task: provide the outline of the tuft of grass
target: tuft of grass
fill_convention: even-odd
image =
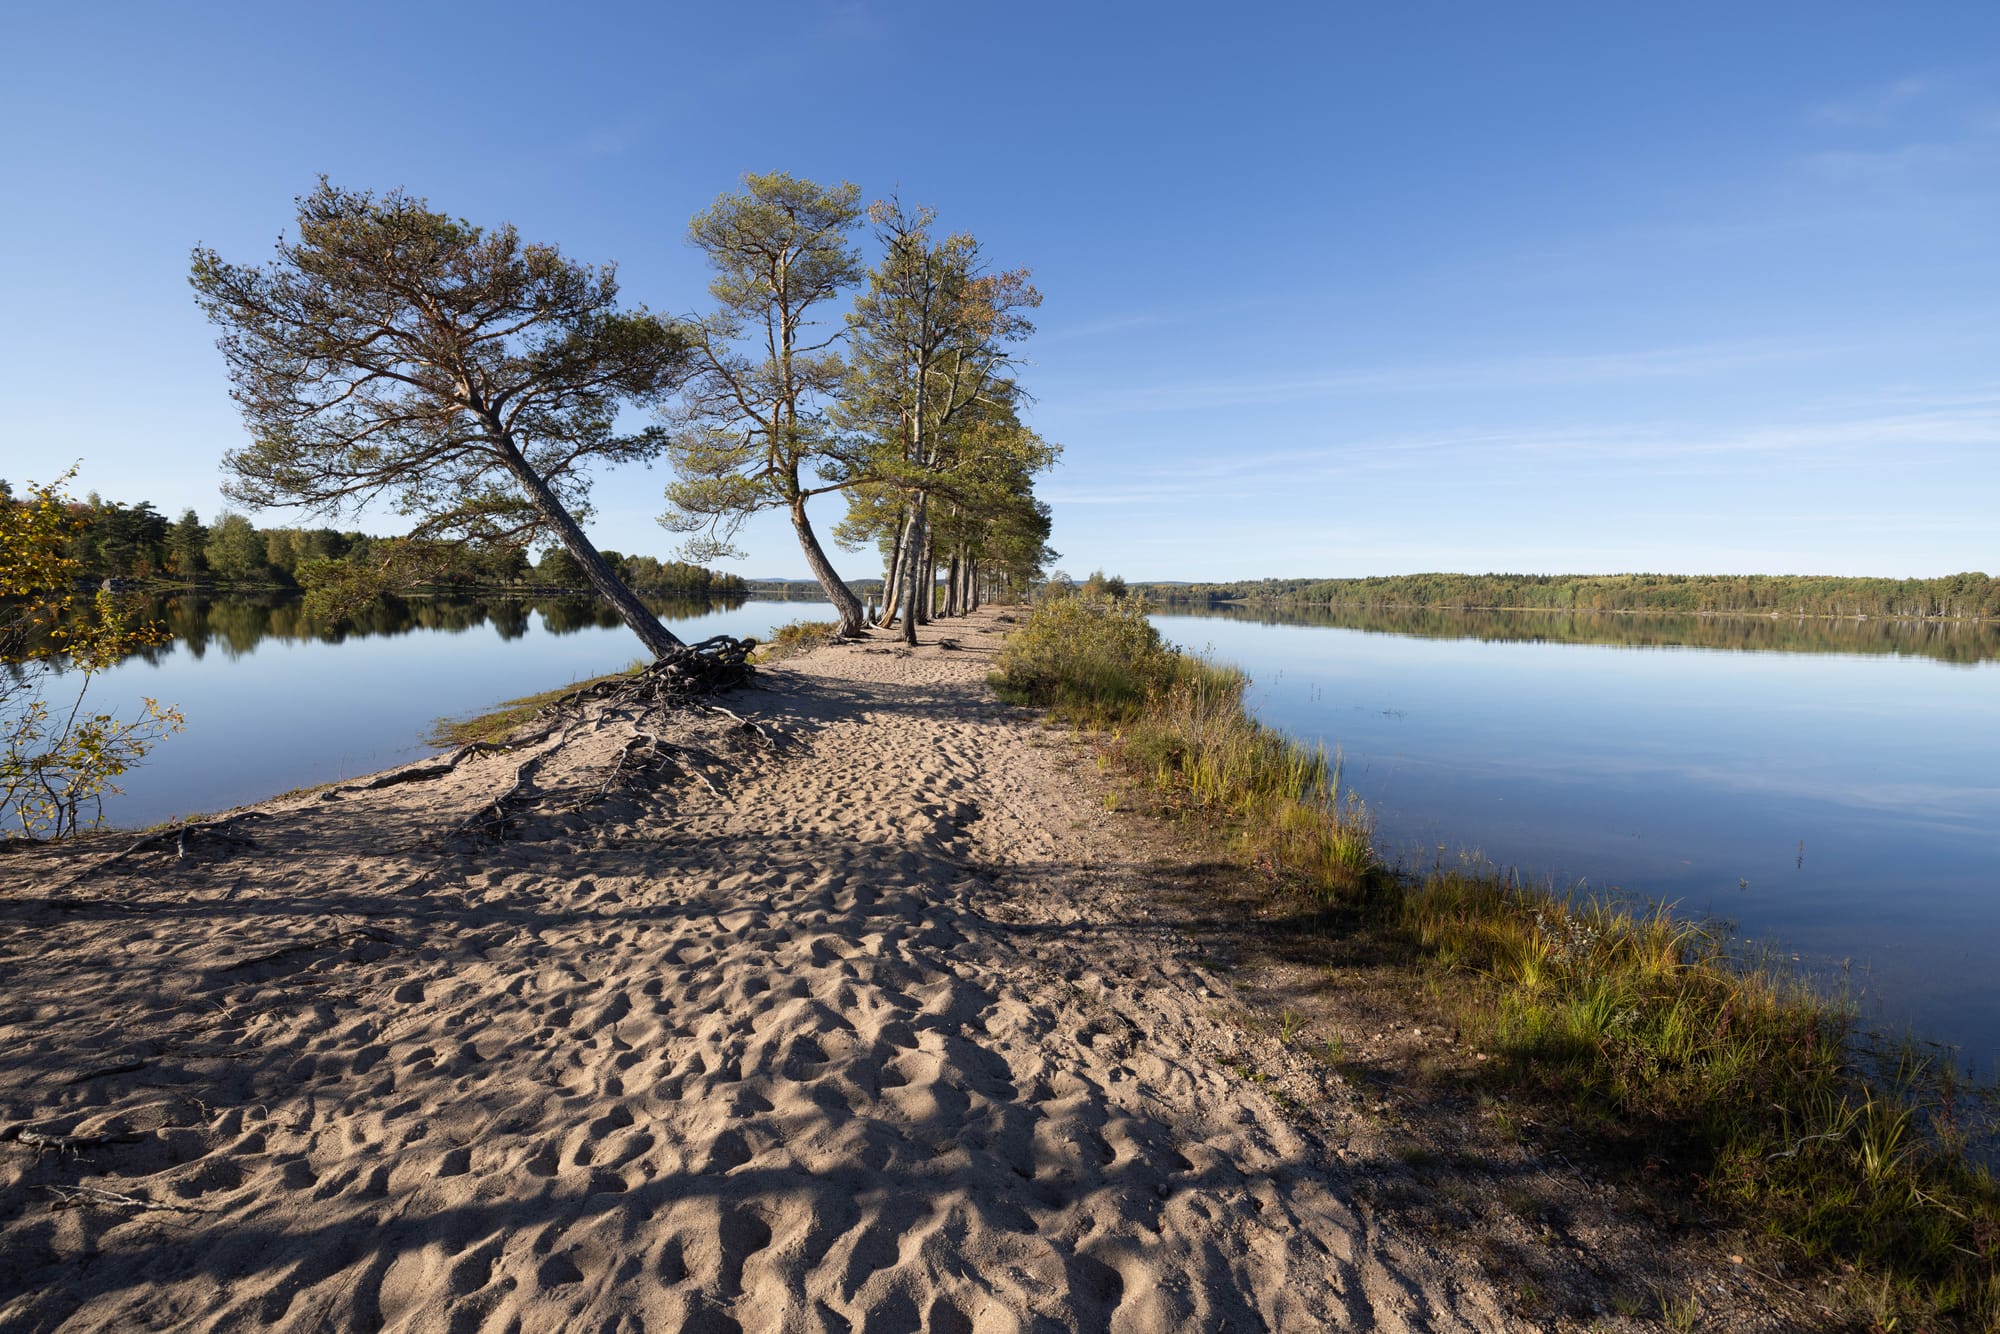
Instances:
[[[1365,891],[1377,878],[1369,818],[1357,798],[1342,797],[1339,761],[1322,747],[1307,747],[1253,720],[1242,707],[1246,676],[1234,667],[1181,653],[1165,645],[1139,605],[1128,599],[1097,603],[1071,596],[1039,604],[1006,639],[991,684],[1009,702],[1038,705],[1072,725],[1110,733],[1117,762],[1179,812],[1224,821],[1236,831],[1245,857],[1276,874],[1308,883],[1323,897],[1336,898]]]
[[[1131,601],[1096,603],[1072,597],[1039,604],[1007,639],[992,683],[1003,697],[1102,735],[1113,764],[1159,796],[1163,808],[1224,835],[1242,858],[1289,887],[1407,944],[1457,1015],[1467,1045],[1494,1057],[1479,1066],[1478,1081],[1645,1159],[1647,1169],[1687,1189],[1842,1281],[1851,1303],[1877,1326],[2000,1328],[2000,1187],[1969,1151],[1962,1122],[1969,1095],[1951,1066],[1910,1045],[1885,1065],[1857,1049],[1851,1008],[1772,968],[1746,963],[1721,928],[1671,913],[1529,887],[1484,867],[1438,868],[1419,878],[1389,872],[1374,855],[1367,810],[1342,788],[1339,759],[1260,725],[1242,707],[1246,678],[1238,669],[1172,650]],[[1693,1301],[1661,1301],[1661,1319],[1690,1328],[1702,1317]]]
[[[545,707],[582,688],[635,675],[644,670],[647,664],[636,660],[621,671],[577,681],[562,687],[506,701],[492,711],[460,719],[440,718],[432,724],[425,737],[426,742],[441,749],[449,749],[477,742],[497,742],[531,721]]]
[[[839,626],[834,622],[800,620],[777,627],[771,632],[771,637],[760,646],[755,660],[760,663],[768,663],[808,651],[834,641],[838,634]]]

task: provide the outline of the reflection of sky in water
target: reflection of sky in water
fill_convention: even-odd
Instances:
[[[115,825],[140,826],[192,812],[217,811],[299,787],[374,772],[430,753],[421,739],[438,718],[474,715],[502,702],[623,668],[645,654],[629,629],[592,626],[551,634],[539,614],[530,614],[523,633],[507,638],[491,622],[456,631],[416,629],[390,635],[351,637],[339,643],[268,638],[230,652],[213,640],[205,656],[169,651],[156,665],[134,660],[102,675],[90,690],[97,706],[128,711],[142,694],[176,706],[186,715],[186,731],[162,742],[146,763],[120,780],[126,794],[106,801],[106,817]],[[720,633],[764,637],[776,623],[832,618],[828,603],[753,602],[666,624],[689,643]]]
[[[1984,1068],[2000,1057],[2000,974],[1987,957],[2000,939],[2000,663],[1952,667],[1926,658],[1429,639],[1194,617],[1157,617],[1166,637],[1241,665],[1254,677],[1251,704],[1268,723],[1341,749],[1347,780],[1372,808],[1384,853],[1422,866],[1472,853],[1559,885],[1613,886],[1723,916],[1818,965],[1853,960],[1855,986],[1881,1005],[1865,1011],[1959,1044]]]

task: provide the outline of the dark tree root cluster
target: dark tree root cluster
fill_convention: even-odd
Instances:
[[[557,706],[603,700],[610,703],[647,705],[662,709],[684,708],[705,698],[747,684],[754,670],[749,658],[757,646],[757,640],[718,635],[664,655],[634,676],[595,683],[564,697]]]
[[[634,675],[592,683],[562,696],[543,710],[544,725],[535,731],[510,738],[508,748],[537,744],[580,722],[586,705],[634,709],[643,717],[681,711],[695,711],[725,716],[763,745],[770,746],[773,740],[763,729],[711,701],[712,696],[748,683],[754,669],[750,659],[758,641],[717,636],[668,653]],[[714,793],[716,786],[699,760],[720,767],[721,761],[707,752],[669,741],[639,726],[595,791],[575,804],[577,810],[605,797],[623,778],[657,765],[669,765],[696,778]],[[507,789],[445,835],[447,839],[472,837],[498,843],[518,827],[518,815],[534,801],[534,776],[559,743],[524,760]],[[463,751],[442,763],[456,764]]]

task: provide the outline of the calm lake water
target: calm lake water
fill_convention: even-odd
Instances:
[[[186,716],[186,730],[161,742],[146,763],[120,780],[125,792],[104,803],[107,822],[136,828],[185,814],[221,810],[299,787],[360,775],[436,753],[424,738],[437,719],[478,714],[502,702],[623,668],[646,654],[631,631],[591,603],[571,600],[408,600],[373,608],[337,637],[303,618],[295,601],[169,599],[156,609],[176,635],[172,643],[105,673],[90,686],[92,702],[127,712],[141,695],[179,707]],[[772,627],[796,620],[832,620],[832,608],[824,602],[749,601],[725,605],[651,603],[675,634],[690,643],[717,634],[767,636]]]
[[[2000,1055],[2000,765],[2000,627],[1487,613],[1317,613],[1304,616],[1157,615],[1168,639],[1236,663],[1252,674],[1251,706],[1270,724],[1341,750],[1347,781],[1371,807],[1384,853],[1412,867],[1474,854],[1560,886],[1616,890],[1722,916],[1859,994],[1866,1018],[1954,1043],[1983,1071]],[[376,770],[432,752],[423,740],[433,722],[623,667],[641,654],[637,639],[603,611],[579,601],[434,600],[387,604],[337,636],[302,619],[296,603],[179,599],[160,604],[176,642],[99,678],[92,700],[124,709],[144,693],[183,709],[188,730],[164,742],[105,809],[111,822],[133,827]],[[656,606],[681,638],[768,633],[775,624],[832,617],[824,602],[747,602],[728,607]]]
[[[1706,648],[1677,644],[1656,618],[1427,613],[1399,622],[1393,613],[1316,613],[1301,624],[1266,615],[1156,615],[1168,639],[1241,666],[1252,675],[1251,706],[1269,724],[1340,750],[1348,783],[1375,815],[1378,846],[1410,867],[1474,855],[1562,888],[1612,889],[1718,916],[1836,981],[1844,974],[1867,1020],[1949,1042],[1989,1074],[2000,1054],[2000,737],[2000,664],[1992,651],[1994,627],[1803,625],[1792,644],[1768,622],[1688,622]],[[1592,622],[1610,643],[1586,643]]]

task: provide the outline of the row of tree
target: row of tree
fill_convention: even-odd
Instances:
[[[1622,574],[1597,576],[1433,573],[1350,579],[1279,579],[1141,587],[1148,598],[1165,603],[1288,603],[1301,605],[1499,610],[1513,609],[1855,617],[1976,619],[2000,617],[2000,581],[1978,571],[1927,579],[1902,579],[1820,576]]]
[[[750,514],[779,507],[787,513],[806,559],[849,634],[868,619],[863,603],[835,573],[806,511],[811,497],[839,491],[849,507],[833,538],[848,551],[876,547],[885,562],[878,626],[901,621],[906,641],[929,616],[969,610],[997,589],[1024,590],[1048,560],[1049,511],[1033,494],[1032,482],[1060,453],[1021,422],[1015,348],[1033,329],[1024,313],[1041,302],[1025,270],[991,272],[970,234],[935,235],[935,213],[890,199],[863,210],[852,183],[830,188],[780,173],[746,176],[744,192],[724,195],[690,223],[689,238],[714,268],[715,311],[692,322],[696,370],[666,413],[667,454],[680,478],[668,488],[667,527],[687,533],[697,558],[733,553],[732,539]],[[882,257],[869,269],[850,239],[866,217]],[[844,321],[828,321],[822,309],[851,289],[857,293]]]
[[[689,537],[683,553],[696,562],[735,552],[731,539],[755,512],[785,509],[809,566],[850,634],[869,618],[861,599],[835,572],[806,512],[812,497],[840,492],[850,505],[836,538],[847,547],[877,546],[884,558],[883,626],[901,619],[906,639],[933,613],[967,610],[998,589],[1025,589],[1048,559],[1049,514],[1031,484],[1059,453],[1023,424],[1015,349],[1033,328],[1024,314],[1041,300],[1024,271],[993,272],[969,234],[936,235],[934,214],[887,199],[863,210],[855,185],[828,187],[778,173],[753,176],[693,219],[688,236],[714,269],[712,313],[675,319],[618,307],[614,270],[571,262],[552,246],[523,244],[510,226],[488,233],[399,192],[380,198],[322,185],[301,201],[297,240],[281,240],[270,266],[240,266],[197,248],[191,282],[213,321],[252,443],[225,456],[229,496],[255,508],[286,505],[332,514],[381,501],[414,518],[412,534],[364,559],[337,556],[310,571],[344,596],[421,577],[450,544],[498,551],[553,543],[656,655],[679,645],[582,530],[592,464],[669,459],[677,474],[662,522]],[[852,239],[866,220],[882,249],[869,268]],[[619,430],[631,405],[653,408],[655,425]],[[827,305],[851,290],[856,298],[843,319],[826,320]]]
[[[79,579],[94,583],[104,580],[293,587],[310,580],[319,562],[374,563],[388,539],[330,528],[258,527],[243,515],[225,510],[211,526],[189,508],[171,523],[146,500],[132,505],[106,500],[93,491],[84,500],[60,502],[67,519],[61,549]],[[520,547],[453,543],[425,565],[435,574],[431,582],[446,587],[522,586],[567,589],[587,586],[582,571],[564,547],[552,546],[533,563]],[[603,557],[626,583],[639,591],[696,598],[739,597],[749,590],[745,579],[685,562],[607,551]],[[39,502],[40,492],[16,499],[9,483],[0,479],[0,506],[25,507]]]

